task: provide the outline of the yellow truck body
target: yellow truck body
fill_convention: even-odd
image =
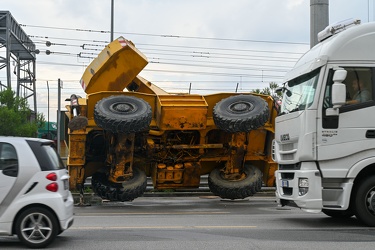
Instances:
[[[81,84],[87,95],[84,99],[73,95],[66,114],[69,121],[68,136],[69,153],[67,163],[69,171],[71,188],[82,190],[86,178],[92,175],[92,187],[100,197],[115,201],[132,200],[142,195],[146,188],[146,178],[151,177],[155,189],[199,188],[200,176],[208,174],[210,190],[221,198],[240,199],[250,196],[259,191],[262,185],[273,186],[275,182],[274,173],[277,167],[271,158],[271,143],[274,136],[274,120],[277,114],[275,102],[271,96],[255,94],[219,93],[206,95],[178,94],[170,94],[138,75],[147,64],[147,58],[129,41],[121,37],[109,44],[87,68],[82,76]]]

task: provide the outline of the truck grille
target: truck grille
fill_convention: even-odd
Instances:
[[[295,163],[297,164],[279,164],[279,170],[300,170],[301,166],[301,164],[299,163]]]
[[[287,180],[293,180],[294,178],[294,173],[281,173],[281,178]]]
[[[279,145],[281,146],[281,150],[284,151],[289,151],[294,149],[294,144],[292,143],[288,143],[284,144]]]
[[[281,160],[293,160],[296,152],[298,151],[296,150],[298,149],[294,148],[294,143],[287,143],[285,144],[280,144],[280,156]]]

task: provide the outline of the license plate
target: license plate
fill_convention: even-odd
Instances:
[[[69,186],[68,180],[65,180],[63,181],[64,185],[64,190],[66,190],[70,187]]]
[[[289,187],[289,181],[287,180],[281,180],[281,186],[284,187]]]

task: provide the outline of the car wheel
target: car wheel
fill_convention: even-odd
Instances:
[[[111,96],[106,98],[100,99],[95,106],[94,113],[94,119],[97,125],[105,130],[110,131],[114,133],[127,133],[127,134],[140,132],[148,129],[152,119],[152,115],[151,106],[147,102],[142,99],[136,97],[130,96],[120,96]]]
[[[58,222],[55,216],[48,210],[44,208],[40,207],[33,207],[25,210],[17,217],[15,227],[17,235],[21,242],[27,246],[31,248],[43,248],[50,244],[56,237],[59,230]]]
[[[251,95],[236,95],[224,99],[218,102],[213,109],[213,117],[215,124],[218,128],[227,132],[233,133],[240,132],[248,132],[252,130],[256,129],[264,125],[268,121],[269,117],[269,110],[268,105],[265,100],[257,96]]]

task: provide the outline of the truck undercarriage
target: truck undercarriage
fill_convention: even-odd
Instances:
[[[106,47],[96,60],[103,62],[100,66],[95,62],[88,67],[81,81],[87,94],[87,98],[71,97],[71,105],[67,106],[69,145],[68,167],[70,176],[70,188],[82,190],[84,181],[88,176],[92,176],[92,187],[96,194],[103,198],[113,201],[130,201],[145,193],[147,177],[151,177],[155,189],[199,188],[201,175],[209,174],[209,188],[215,194],[226,199],[243,199],[259,191],[262,185],[273,186],[276,167],[270,156],[271,144],[274,132],[273,121],[277,113],[274,101],[270,96],[251,94],[222,93],[203,96],[183,94],[173,95],[166,92],[136,74],[147,64],[145,57],[128,41],[119,43],[124,38],[119,38]]]

